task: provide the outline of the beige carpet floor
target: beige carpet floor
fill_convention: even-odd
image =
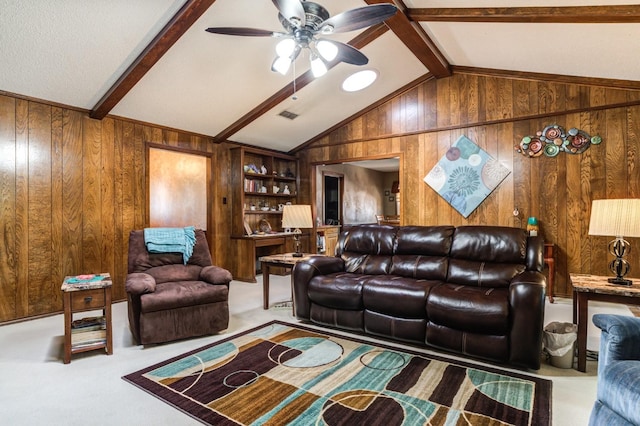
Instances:
[[[126,302],[113,304],[114,354],[109,357],[100,351],[74,355],[70,364],[62,364],[63,324],[62,314],[8,325],[0,326],[0,424],[21,425],[186,425],[199,423],[177,410],[122,380],[121,376],[273,319],[295,322],[290,309],[281,303],[290,299],[289,277],[271,276],[271,309],[262,310],[262,288],[260,276],[257,285],[232,281],[230,296],[230,328],[223,334],[160,345],[144,347],[134,345],[128,326]],[[537,372],[528,372],[553,380],[553,425],[586,425],[595,396],[597,362],[588,360],[587,373],[580,373],[572,369],[559,369],[546,364]],[[546,305],[545,323],[552,321],[571,321],[571,300],[556,298],[556,303]],[[604,312],[631,315],[629,308],[620,305],[592,303],[589,313]],[[599,342],[599,330],[590,324],[588,343],[589,349],[597,350]]]

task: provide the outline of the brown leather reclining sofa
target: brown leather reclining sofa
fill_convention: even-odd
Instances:
[[[336,257],[318,256],[297,264],[293,271],[294,303],[296,318],[317,324],[439,348],[493,361],[539,370],[542,339],[546,280],[543,274],[543,241],[541,237],[529,237],[524,229],[487,226],[423,226],[356,225],[344,230],[339,237]]]

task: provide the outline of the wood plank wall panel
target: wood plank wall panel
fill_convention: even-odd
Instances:
[[[28,102],[23,100],[17,100],[15,121],[16,129],[15,186],[15,251],[16,273],[16,316],[29,316],[28,270],[29,266],[28,259],[29,244],[28,235],[28,137],[29,106]]]
[[[619,197],[640,197],[640,172],[638,162],[640,151],[640,92],[561,83],[458,73],[449,78],[429,81],[411,89],[338,129],[300,152],[301,164],[308,165],[354,158],[354,152],[367,156],[403,153],[402,215],[404,224],[441,225],[486,224],[525,227],[528,216],[538,216],[545,239],[556,244],[556,295],[571,296],[568,273],[608,274],[608,237],[588,237],[588,228],[592,199]],[[421,180],[461,134],[467,135],[513,172],[504,181],[469,218],[465,220]],[[560,154],[556,157],[525,158],[513,148],[525,136],[534,134],[549,124],[558,124],[567,128],[576,127],[603,137],[604,142],[579,155]],[[629,258],[634,276],[640,277],[640,254]],[[633,246],[640,247],[640,239],[630,239]],[[519,207],[519,217],[513,216],[514,207]],[[389,123],[389,120],[406,120],[402,123]]]
[[[28,315],[38,315],[50,311],[50,304],[55,298],[52,286],[51,274],[52,253],[49,244],[51,240],[51,156],[51,107],[43,104],[29,103],[28,145],[27,149],[28,161],[28,205],[27,209],[28,267],[28,298],[29,304]]]
[[[17,275],[15,231],[16,225],[15,213],[16,209],[16,194],[15,190],[16,180],[16,103],[15,99],[0,95],[0,199],[2,203],[0,207],[0,221],[2,232],[0,240],[0,321],[5,321],[14,317],[16,310],[16,279]]]
[[[230,170],[228,148],[212,143],[212,139],[121,119],[107,117],[101,121],[89,118],[87,113],[48,104],[0,95],[0,223],[2,227],[0,242],[0,323],[62,311],[61,284],[64,276],[95,272],[111,272],[114,281],[113,300],[126,300],[124,285],[127,268],[128,239],[130,231],[146,226],[146,141],[212,154],[214,159],[212,166],[213,239],[212,250],[217,261],[222,267],[229,261],[226,251],[229,239],[230,205],[222,205],[221,198],[230,196],[228,178]]]

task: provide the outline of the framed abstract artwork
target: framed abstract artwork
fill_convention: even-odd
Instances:
[[[510,171],[464,135],[459,137],[447,152],[424,178],[424,182],[432,188],[449,204],[464,217],[466,218],[482,203],[501,182],[509,175]]]

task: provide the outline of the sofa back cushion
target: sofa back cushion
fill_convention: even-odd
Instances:
[[[505,227],[483,226],[463,226],[455,229],[450,254],[447,282],[457,284],[484,287],[504,287],[508,286],[512,278],[526,269],[527,259],[527,235],[524,229]]]
[[[395,249],[390,274],[418,279],[439,280],[446,280],[448,265],[448,257],[451,246],[454,229],[452,226],[406,226],[397,228]]]
[[[344,259],[346,272],[376,275],[389,273],[394,247],[396,228],[392,226],[366,225],[358,225],[345,229],[340,235],[337,248],[337,255]]]
[[[183,258],[181,253],[150,253],[147,251],[142,230],[137,230],[131,231],[129,239],[128,264],[128,273],[141,272],[145,272],[153,276],[158,282],[199,280],[199,272],[203,267],[212,265],[211,255],[204,231],[200,229],[195,230],[196,242],[194,246],[192,255],[189,259],[187,265],[183,265]]]

